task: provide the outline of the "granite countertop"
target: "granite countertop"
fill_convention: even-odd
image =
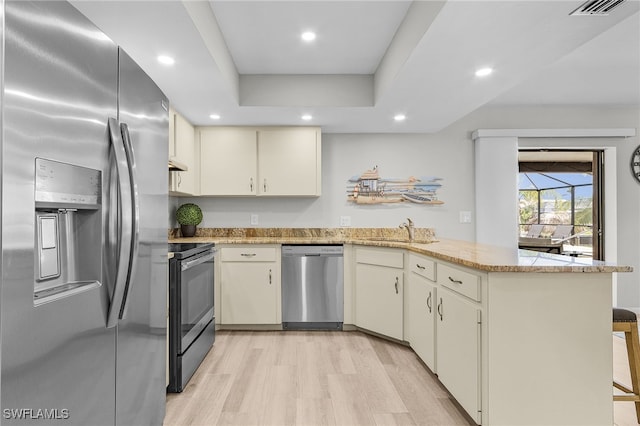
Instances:
[[[200,230],[196,237],[187,238],[179,237],[174,229],[170,233],[170,242],[212,242],[218,244],[353,244],[379,247],[400,248],[456,264],[488,272],[575,272],[592,273],[631,272],[634,268],[585,258],[572,257],[527,250],[513,249],[464,241],[436,239],[433,230],[429,228],[416,228],[416,237],[413,242],[407,242],[405,230],[392,228],[329,228],[325,229],[315,228],[254,228],[210,229]]]
[[[605,273],[616,272],[630,272],[634,269],[629,266],[620,266],[612,263],[599,261],[588,258],[573,257],[514,248],[513,249],[471,242],[454,240],[443,240],[429,244],[412,244],[409,250],[461,265],[489,272],[586,272],[590,273],[599,272]]]

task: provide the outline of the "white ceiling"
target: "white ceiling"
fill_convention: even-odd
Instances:
[[[568,16],[582,1],[562,0],[446,1],[304,1],[174,1],[75,1],[71,2],[122,47],[147,71],[169,98],[175,108],[196,125],[318,125],[328,133],[436,132],[484,105],[561,105],[640,106],[640,0],[627,0],[607,16]],[[491,65],[496,72],[482,80],[474,76],[475,68]],[[158,54],[169,54],[177,60],[172,67],[161,66],[155,59]],[[316,30],[318,39],[308,44],[300,40],[301,31]],[[393,121],[394,114],[403,113],[408,118],[399,124]],[[299,118],[305,112],[314,117],[306,123]],[[217,122],[209,118],[213,112],[222,116]]]

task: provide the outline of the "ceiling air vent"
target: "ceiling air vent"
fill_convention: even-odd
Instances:
[[[591,0],[586,2],[569,14],[572,15],[583,15],[587,16],[594,15],[599,15],[604,16],[608,15],[610,11],[625,1],[626,0]]]

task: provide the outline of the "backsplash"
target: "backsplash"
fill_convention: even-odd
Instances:
[[[407,239],[407,230],[398,228],[197,228],[195,237],[249,238],[281,237],[290,238],[303,238],[307,237],[316,238],[357,239]],[[435,232],[434,228],[415,228],[414,233],[414,240],[422,242],[431,242],[436,241]],[[169,238],[177,238],[181,237],[180,228],[174,228],[169,230]]]

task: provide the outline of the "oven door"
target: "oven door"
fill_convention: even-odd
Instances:
[[[180,286],[180,316],[181,322],[180,326],[181,338],[177,353],[182,354],[187,351],[189,347],[207,325],[214,317],[214,251],[207,251],[196,256],[191,257],[180,262],[179,278]]]

